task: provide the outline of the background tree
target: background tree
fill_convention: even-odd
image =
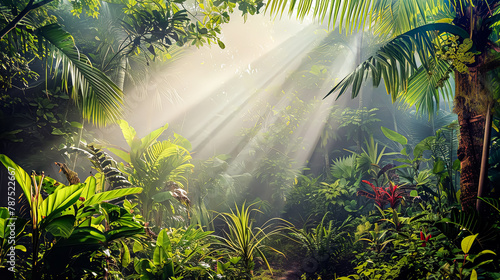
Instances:
[[[318,1],[313,4],[307,0],[293,2],[272,0],[267,7],[273,15],[280,15],[286,10],[290,15],[295,14],[301,19],[310,14],[322,21],[328,19],[329,25],[335,26],[344,32],[368,28],[387,40],[384,45],[333,88],[327,95],[338,91],[340,96],[352,87],[352,97],[356,97],[360,90],[362,82],[370,77],[377,87],[383,78],[387,92],[393,100],[401,99],[421,110],[433,113],[438,106],[441,98],[451,99],[452,93],[450,81],[455,81],[454,110],[458,116],[460,127],[460,140],[458,154],[461,164],[461,201],[463,209],[475,206],[479,182],[485,121],[498,96],[498,90],[492,87],[491,81],[497,71],[499,55],[497,42],[500,1],[453,0],[449,1],[413,0],[382,0],[348,1],[326,0]]]

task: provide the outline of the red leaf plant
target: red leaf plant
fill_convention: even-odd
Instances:
[[[422,242],[423,240],[422,247],[426,247],[426,244],[432,236],[431,234],[427,235],[421,231],[420,234],[420,238]]]
[[[361,181],[369,185],[372,189],[374,193],[370,193],[362,190],[358,190],[357,194],[367,197],[374,200],[374,201],[382,210],[384,206],[388,203],[390,204],[390,207],[394,209],[399,203],[401,198],[402,198],[401,193],[398,188],[398,185],[395,185],[391,182],[389,182],[389,186],[386,188],[374,186],[373,184],[366,180]]]

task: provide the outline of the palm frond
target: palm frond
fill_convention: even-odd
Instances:
[[[183,182],[187,182],[185,175],[195,166],[189,162],[192,158],[188,150],[180,146],[168,141],[160,141],[162,142],[157,142],[148,147],[144,155],[145,164],[148,166],[147,170],[149,170],[150,175],[154,176],[161,181],[166,180],[174,181],[183,186]]]
[[[281,17],[286,10],[291,17],[294,13],[302,21],[308,14],[323,23],[326,18],[328,21],[328,25],[333,27],[338,24],[339,31],[345,30],[352,33],[355,30],[364,30],[366,26],[374,26],[380,24],[380,27],[376,29],[386,35],[389,32],[394,32],[394,37],[411,29],[426,23],[426,17],[429,12],[435,12],[444,8],[440,1],[432,0],[322,0],[314,1],[310,0],[272,0],[266,5],[266,10],[272,15]]]
[[[447,76],[452,69],[452,65],[447,60],[430,60],[429,71],[426,70],[424,66],[420,66],[409,79],[409,83],[407,89],[399,94],[399,98],[405,103],[405,107],[408,108],[415,106],[417,112],[424,113],[431,115],[439,109],[440,97],[447,101],[451,101],[453,97],[453,90]]]
[[[393,103],[401,93],[408,90],[408,83],[412,75],[416,73],[419,67],[417,65],[417,57],[425,70],[429,71],[432,64],[434,51],[433,39],[436,32],[444,32],[458,35],[464,38],[468,38],[468,33],[463,29],[451,24],[443,23],[433,23],[416,28],[397,37],[391,40],[380,48],[375,54],[359,65],[356,69],[337,84],[325,97],[329,96],[333,92],[339,91],[338,98],[352,86],[352,98],[356,97],[360,90],[362,82],[367,79],[370,73],[374,86],[378,86],[383,77],[387,93],[392,96]]]
[[[86,56],[78,51],[71,35],[62,29],[60,25],[56,24],[51,24],[42,27],[37,30],[37,35],[42,38],[52,46],[55,65],[54,74],[61,74],[63,86],[68,92],[71,84],[71,96],[82,111],[83,117],[90,122],[97,125],[102,126],[116,122],[121,117],[121,113],[123,101],[123,92],[102,72],[98,69],[92,66]]]

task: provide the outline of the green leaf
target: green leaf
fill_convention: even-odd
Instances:
[[[417,190],[413,190],[410,192],[410,196],[413,197],[417,197],[418,195],[418,194]]]
[[[136,133],[135,129],[128,124],[129,123],[124,120],[120,120],[116,122],[119,124],[119,125],[122,131],[122,133],[129,147],[132,147],[134,138],[136,137]]]
[[[73,204],[78,200],[83,189],[84,184],[77,184],[62,188],[56,189],[53,193],[43,200],[43,203],[40,205],[38,221],[39,219],[40,221],[42,216],[46,216],[45,221],[50,222],[54,218],[60,213]]]
[[[58,128],[54,128],[52,132],[51,133],[51,134],[56,135],[65,135],[67,134],[63,132],[59,129]]]
[[[167,251],[171,251],[172,249],[172,245],[170,239],[166,230],[162,230],[158,235],[156,245],[163,248]]]
[[[26,252],[27,250],[25,246],[23,245],[19,245],[19,244],[15,246],[15,249],[19,250],[23,252]]]
[[[108,150],[126,162],[129,163],[131,162],[131,158],[130,153],[127,152],[120,149],[109,147],[107,147]]]
[[[4,207],[0,207],[0,239],[4,239],[5,238],[9,235],[10,231],[7,227],[8,224],[10,220],[7,220],[10,216],[8,209]]]
[[[72,127],[78,128],[82,129],[80,128],[83,128],[83,125],[81,123],[73,121],[73,122],[70,123]]]
[[[46,231],[50,232],[52,235],[61,237],[66,238],[70,237],[73,231],[74,227],[75,220],[75,216],[71,215],[66,215],[56,218],[51,221],[46,225],[45,226]]]
[[[431,171],[435,174],[438,174],[444,171],[445,167],[445,165],[444,161],[440,160],[439,160],[435,162],[433,167],[433,171]]]
[[[95,195],[96,191],[96,181],[95,177],[91,176],[89,176],[85,181],[85,186],[82,191],[81,196],[86,200],[91,197]]]
[[[38,36],[51,44],[53,48],[54,66],[54,75],[58,75],[60,71],[65,91],[71,91],[71,97],[82,110],[83,117],[92,123],[102,126],[116,122],[121,116],[123,101],[123,93],[119,87],[108,77],[101,71],[93,66],[85,55],[79,51],[75,44],[73,37],[63,29],[61,25],[55,23],[41,26],[36,31]]]
[[[133,252],[136,253],[141,251],[145,249],[144,248],[140,242],[136,240],[134,242],[133,248]]]
[[[131,262],[130,257],[130,252],[128,247],[127,244],[124,243],[126,242],[120,241],[122,245],[123,251],[122,250],[121,263],[123,268],[126,268],[130,263]]]
[[[85,206],[88,206],[103,202],[103,201],[107,201],[133,194],[141,193],[142,192],[142,188],[136,187],[131,187],[133,188],[129,188],[117,189],[100,193],[97,194],[86,200],[84,203]]]
[[[478,277],[477,273],[475,269],[473,269],[471,275],[470,280],[477,280],[478,278]]]
[[[241,257],[234,257],[229,260],[232,264],[236,265],[239,261],[240,261]]]
[[[420,158],[425,150],[428,148],[426,148],[427,144],[426,139],[424,139],[416,145],[413,151],[414,158]]]
[[[100,231],[93,227],[79,227],[74,229],[71,235],[68,239],[57,242],[55,246],[70,246],[86,244],[91,245],[102,243],[106,242],[106,235]]]
[[[217,264],[217,274],[223,274],[225,270],[224,271],[224,266],[222,262],[220,261],[218,261]]]
[[[142,150],[152,145],[157,139],[168,127],[169,126],[168,123],[163,126],[153,131],[141,139],[141,143],[140,150]]]
[[[468,236],[463,239],[461,243],[461,247],[462,251],[466,254],[468,254],[478,234],[476,234],[474,235]]]
[[[156,202],[160,203],[170,199],[173,198],[172,193],[169,191],[164,191],[166,192],[161,192],[154,195],[150,198]]]
[[[144,234],[144,229],[143,227],[139,227],[121,226],[122,227],[115,228],[109,231],[104,233],[106,238],[106,242],[110,242],[115,240],[121,238],[131,237],[140,234]]]
[[[402,145],[406,145],[408,142],[407,138],[400,134],[392,130],[385,127],[381,126],[381,129],[385,136],[389,139],[397,142],[401,144]]]
[[[225,45],[222,41],[218,40],[217,42],[219,46],[221,49],[225,49]]]
[[[453,163],[452,169],[456,171],[459,171],[461,167],[461,163],[459,159],[456,159]]]
[[[19,166],[13,162],[10,158],[3,154],[0,154],[0,160],[5,167],[7,168],[9,176],[10,175],[14,175],[15,178],[17,182],[21,187],[27,200],[30,205],[30,207],[32,202],[31,199],[31,193],[30,195],[31,187],[31,177]]]

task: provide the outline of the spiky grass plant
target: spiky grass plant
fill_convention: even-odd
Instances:
[[[217,236],[219,243],[226,252],[227,250],[228,255],[240,257],[246,278],[250,279],[255,264],[254,257],[256,255],[260,256],[272,275],[272,270],[262,249],[269,249],[285,257],[283,253],[272,247],[265,244],[265,240],[270,239],[272,236],[280,233],[283,227],[274,227],[273,221],[277,220],[287,222],[278,218],[271,219],[267,221],[260,227],[254,227],[251,216],[252,212],[262,212],[257,209],[251,207],[256,203],[247,206],[243,203],[240,210],[236,204],[236,212],[231,209],[231,213],[220,213],[227,227],[227,231],[224,231],[224,237]]]

